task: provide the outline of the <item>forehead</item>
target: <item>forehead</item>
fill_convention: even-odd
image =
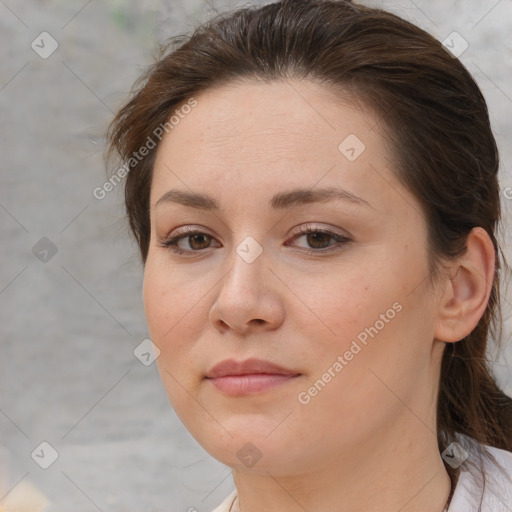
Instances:
[[[212,189],[235,188],[241,193],[271,192],[276,188],[297,183],[312,187],[321,182],[322,186],[342,185],[362,196],[371,184],[381,186],[375,179],[375,172],[386,172],[388,153],[375,116],[371,112],[362,110],[346,99],[321,85],[310,81],[278,81],[268,82],[233,83],[204,91],[195,97],[197,103],[163,139],[159,146],[154,168],[151,204],[158,200],[157,196],[173,185],[198,191],[205,188]]]

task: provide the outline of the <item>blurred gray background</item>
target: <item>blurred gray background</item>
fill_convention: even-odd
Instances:
[[[100,201],[92,193],[107,180],[103,158],[105,128],[118,107],[123,103],[135,79],[152,61],[158,47],[167,37],[188,32],[212,15],[250,2],[154,0],[137,1],[105,0],[0,0],[0,124],[1,164],[0,209],[1,248],[0,273],[0,499],[8,493],[28,495],[30,485],[43,495],[49,512],[107,512],[212,510],[233,488],[230,469],[208,456],[179,422],[162,389],[155,364],[146,367],[134,355],[134,350],[147,336],[141,296],[142,268],[124,220],[121,185]],[[396,0],[361,2],[395,12],[444,40],[455,31],[463,38],[454,40],[458,50],[469,44],[460,58],[478,81],[486,97],[502,157],[501,179],[504,221],[500,238],[510,262],[512,222],[512,39],[512,2],[508,0]],[[490,354],[499,379],[507,393],[512,394],[511,290],[504,291],[505,351]]]

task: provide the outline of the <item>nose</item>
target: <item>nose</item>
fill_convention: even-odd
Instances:
[[[233,256],[230,260],[230,268],[220,281],[217,294],[209,314],[209,320],[213,327],[222,333],[232,330],[241,335],[245,335],[255,332],[277,329],[282,323],[284,319],[284,306],[280,291],[280,282],[269,268],[267,259],[262,254],[253,261],[249,262],[234,251]]]

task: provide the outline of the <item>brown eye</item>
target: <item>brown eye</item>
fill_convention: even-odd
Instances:
[[[182,231],[186,233],[181,234],[165,239],[159,241],[158,245],[171,251],[178,254],[183,255],[187,254],[191,255],[195,252],[199,253],[205,249],[208,249],[211,245],[213,237],[195,228],[188,228]]]
[[[199,234],[189,235],[181,238],[189,238],[189,244],[192,249],[199,250],[207,248],[211,242],[211,237],[202,233]]]
[[[324,232],[313,232],[306,235],[307,240],[309,245],[313,248],[320,249],[329,246],[329,240],[334,237]]]
[[[300,227],[300,233],[293,238],[294,243],[297,239],[305,238],[307,246],[303,246],[307,254],[315,254],[319,255],[341,248],[349,242],[351,241],[349,238],[327,230],[316,228],[310,225]],[[330,243],[331,240],[335,242]]]

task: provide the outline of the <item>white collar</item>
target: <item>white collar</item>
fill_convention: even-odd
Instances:
[[[504,469],[505,474],[493,464],[485,460],[480,460],[474,450],[469,451],[468,462],[473,456],[476,465],[481,465],[482,470],[463,462],[460,474],[448,512],[512,512],[512,453],[507,451],[485,445],[480,445],[489,452]]]

